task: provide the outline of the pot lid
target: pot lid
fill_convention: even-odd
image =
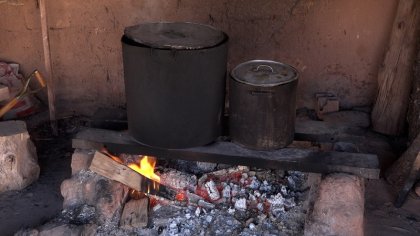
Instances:
[[[237,81],[243,83],[255,86],[265,87],[269,87],[283,84],[291,82],[298,79],[298,74],[297,70],[293,67],[289,65],[274,61],[266,60],[252,60],[240,64],[233,69],[231,73],[232,77]]]
[[[125,36],[136,42],[153,48],[168,49],[199,49],[212,47],[217,45],[226,39],[227,35],[223,32],[207,25],[184,22],[157,22],[155,23],[144,23],[133,26],[127,27],[124,32]]]

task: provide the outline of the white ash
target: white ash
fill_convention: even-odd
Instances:
[[[238,185],[231,183],[230,182],[231,192],[231,197],[235,197],[238,196],[240,191],[240,187]]]
[[[189,204],[199,204],[197,203],[201,200],[204,200],[204,198],[200,196],[199,196],[196,194],[192,193],[189,191],[187,191],[186,194],[187,198],[189,202]]]
[[[220,194],[218,190],[214,181],[212,180],[211,180],[205,183],[205,185],[206,189],[210,199],[213,201],[220,199]]]
[[[161,183],[166,186],[179,190],[190,190],[194,191],[197,185],[197,178],[195,175],[191,175],[186,173],[171,169],[165,169],[164,172],[160,173]]]
[[[200,216],[201,212],[201,208],[199,207],[198,206],[195,212],[195,214],[197,217]]]
[[[303,200],[306,194],[300,191],[306,175],[297,172],[286,172],[284,177],[277,175],[276,171],[264,170],[249,171],[248,167],[233,167],[228,169],[213,172],[205,174],[199,179],[198,185],[196,176],[187,174],[167,168],[163,173],[168,179],[172,175],[177,180],[169,182],[178,189],[189,190],[185,191],[188,201],[183,205],[179,203],[163,199],[159,200],[149,213],[150,214],[148,227],[144,229],[123,230],[118,227],[119,217],[98,226],[95,235],[241,235],[245,236],[256,235],[301,235],[303,231],[305,213],[303,205]],[[79,218],[79,223],[90,222],[96,223],[95,218],[83,217],[91,214],[90,208],[80,209],[81,214],[73,213],[73,220],[78,215],[83,219],[90,219],[82,222]],[[90,174],[87,172],[81,177],[81,181]]]
[[[255,176],[254,175],[251,179],[251,182],[249,186],[250,188],[255,190],[259,188],[261,184]]]
[[[228,200],[231,196],[231,189],[230,185],[229,185],[225,183],[224,182],[224,187],[222,191],[222,195],[224,198],[228,198]]]
[[[203,200],[199,200],[198,202],[198,206],[199,206],[206,209],[214,209],[215,207],[215,205],[211,203],[209,203]]]
[[[64,209],[62,212],[62,220],[66,221],[71,224],[79,225],[91,223],[94,221],[96,211],[95,207],[87,205],[81,205],[83,206],[71,207],[73,208]]]
[[[272,186],[269,184],[268,183],[265,179],[262,184],[260,186],[259,190],[263,192],[267,192],[271,191]]]
[[[235,206],[234,204],[236,210],[246,211],[247,207],[246,204],[246,200],[245,198],[241,198],[237,200],[236,199]]]
[[[201,170],[202,173],[207,173],[215,170],[217,166],[217,164],[216,163],[202,162],[196,162],[197,168]]]

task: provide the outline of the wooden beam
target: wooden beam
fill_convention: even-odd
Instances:
[[[413,75],[412,67],[414,62],[419,21],[419,4],[417,0],[400,0],[398,5],[397,14],[393,24],[390,40],[383,64],[379,71],[378,76],[379,92],[371,115],[372,119],[372,125],[374,130],[381,133],[391,135],[399,135],[404,129],[409,98],[411,90],[411,83]]]
[[[120,164],[112,159],[106,155],[97,151],[94,156],[91,164],[89,168],[92,171],[109,179],[117,181],[128,186],[129,187],[138,191],[142,191],[141,187],[141,183],[146,179],[139,174],[125,165]]]
[[[46,0],[39,0],[40,15],[41,23],[41,28],[43,47],[44,64],[48,86],[47,89],[48,99],[49,111],[51,126],[54,135],[58,135],[58,132],[56,120],[55,95],[55,89],[53,75],[50,47],[48,28],[48,24],[46,6]]]
[[[376,155],[355,153],[337,152],[320,152],[307,149],[287,148],[271,151],[259,151],[247,149],[230,142],[217,142],[207,146],[184,149],[167,149],[147,146],[137,142],[131,137],[125,133],[107,130],[95,129],[88,129],[78,133],[73,140],[73,147],[84,149],[97,149],[104,146],[114,153],[140,154],[153,156],[166,159],[182,159],[192,161],[196,161],[220,163],[253,166],[263,168],[290,170],[297,170],[306,172],[323,173],[342,172],[354,174],[362,177],[374,179],[379,178],[379,163]]]

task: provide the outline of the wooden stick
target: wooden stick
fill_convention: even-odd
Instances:
[[[129,187],[138,191],[142,191],[141,186],[142,181],[145,179],[139,174],[125,165],[120,164],[112,159],[106,155],[97,151],[94,156],[91,164],[89,168],[92,171],[109,179],[117,181],[128,186]]]
[[[399,193],[394,205],[398,208],[402,206],[404,203],[410,191],[413,187],[417,180],[419,179],[420,175],[420,152],[419,152],[416,157],[416,158],[413,163],[408,176],[404,183],[402,188]]]
[[[54,135],[58,135],[58,131],[57,127],[56,118],[55,99],[53,73],[52,69],[51,56],[49,39],[48,28],[47,16],[45,0],[39,0],[40,15],[41,23],[42,38],[43,46],[44,61],[46,76],[48,83],[47,91],[48,97],[49,112],[51,125],[52,130]]]
[[[399,135],[404,129],[413,74],[412,66],[414,62],[417,36],[416,38],[419,17],[417,0],[400,0],[396,17],[394,21],[388,49],[382,67],[379,71],[378,75],[379,91],[372,113],[372,124],[375,131],[385,134],[392,135]]]

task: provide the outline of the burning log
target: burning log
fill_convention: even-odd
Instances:
[[[121,164],[117,162],[112,160],[111,158],[104,154],[100,152],[96,152],[90,166],[90,170],[109,179],[117,181],[126,185],[129,187],[138,191],[142,191],[141,187],[141,183],[144,182],[145,177],[143,177],[133,170],[128,167]]]
[[[150,195],[157,195],[172,200],[176,198],[177,193],[173,190],[162,185],[158,182],[152,180],[145,177],[135,170],[139,169],[131,165],[129,167],[119,163],[108,156],[102,153],[97,151],[94,156],[92,162],[90,166],[90,170],[109,179],[117,181],[137,191],[143,192]],[[158,177],[153,177],[156,179]]]

